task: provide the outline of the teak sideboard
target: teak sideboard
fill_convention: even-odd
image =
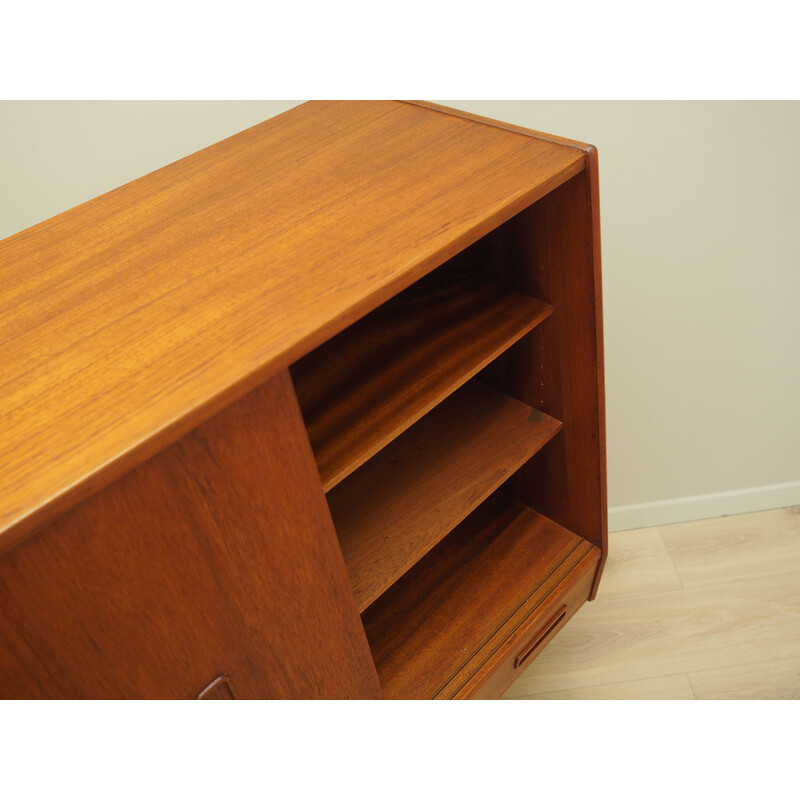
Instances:
[[[597,156],[593,147],[422,102],[309,102],[0,242],[0,347],[0,698],[498,698],[596,590],[607,551],[604,412]]]

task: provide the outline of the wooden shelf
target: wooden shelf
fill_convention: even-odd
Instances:
[[[465,385],[326,495],[360,611],[365,609],[561,429],[560,422],[476,380]]]
[[[337,484],[550,314],[552,306],[499,285],[478,280],[471,275],[453,275],[445,269],[431,274],[295,364],[291,371],[325,492]]]
[[[529,617],[579,564],[582,571],[591,564],[590,578],[600,552],[583,539],[498,491],[494,494],[361,616],[386,698],[426,699],[456,695],[507,637]]]

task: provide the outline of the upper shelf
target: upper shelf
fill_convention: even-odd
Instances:
[[[0,341],[3,349],[0,388],[0,549],[13,543],[33,528],[113,480],[373,309],[583,169],[588,161],[583,149],[404,103],[383,101],[307,103],[0,242]]]
[[[328,491],[551,313],[551,306],[498,285],[469,278],[440,277],[437,270],[298,362],[291,370],[325,492]]]

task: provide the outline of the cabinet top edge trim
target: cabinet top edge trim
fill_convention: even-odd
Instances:
[[[481,124],[554,144],[579,150],[587,155],[596,153],[596,146],[587,143],[538,131],[458,109],[426,101],[410,100],[405,100],[404,103],[434,111],[450,116]]]

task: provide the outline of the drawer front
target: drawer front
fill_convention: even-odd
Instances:
[[[546,597],[534,607],[513,632],[496,649],[469,680],[452,696],[456,698],[491,699],[500,697],[544,649],[584,602],[588,599],[600,554],[598,549],[593,547],[570,571]]]

